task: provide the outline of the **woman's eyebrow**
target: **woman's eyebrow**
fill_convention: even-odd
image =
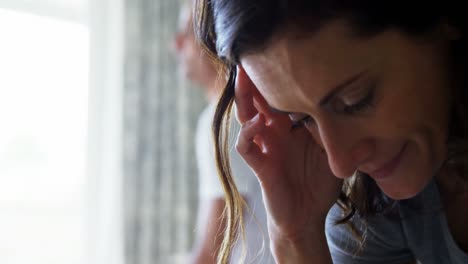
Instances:
[[[356,81],[368,72],[365,70],[357,74],[346,80],[342,83],[338,85],[334,88],[320,101],[320,105],[323,106],[324,106],[329,103],[330,100],[338,94],[344,89]]]
[[[346,80],[342,83],[338,85],[334,88],[320,101],[320,106],[324,106],[329,103],[331,99],[341,92],[342,90],[346,88],[350,85],[358,80],[367,73],[367,70],[364,70]],[[294,112],[289,112],[281,110],[280,110],[269,105],[269,108],[272,112],[277,113],[285,114],[289,115],[294,114],[299,114]]]
[[[307,116],[307,115],[303,113],[293,112],[289,112],[280,110],[275,108],[271,106],[269,106],[269,108],[272,112],[277,113],[285,114],[290,116],[291,117],[295,116],[297,119],[297,116],[300,116],[300,118],[303,118],[303,116]]]
[[[277,113],[285,114],[289,115],[294,113],[291,112],[283,111],[275,108],[269,105],[269,108],[272,112]]]

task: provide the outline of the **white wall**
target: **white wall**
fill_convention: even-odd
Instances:
[[[21,10],[46,16],[54,17],[62,19],[71,20],[85,23],[87,19],[88,11],[88,0],[0,0],[0,8],[6,8],[10,9]],[[100,1],[101,0],[95,0],[91,2]]]

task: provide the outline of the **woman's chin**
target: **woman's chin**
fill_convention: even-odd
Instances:
[[[414,191],[416,192],[410,192],[404,191],[406,192],[398,191],[392,191],[394,190],[389,191],[385,191],[385,190],[381,188],[384,193],[390,198],[394,200],[403,200],[412,198],[418,194],[420,192]]]
[[[427,184],[429,183],[430,179],[423,179],[413,182],[407,182],[403,184],[395,182],[394,183],[389,181],[387,182],[377,182],[377,184],[384,194],[390,198],[396,200],[402,200],[409,199],[414,197],[423,191]]]

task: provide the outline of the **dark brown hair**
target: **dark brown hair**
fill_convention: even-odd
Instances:
[[[220,178],[226,194],[226,207],[227,227],[218,262],[227,264],[234,241],[238,238],[238,229],[242,227],[242,215],[243,201],[237,190],[230,171],[227,142],[229,115],[233,103],[236,72],[236,67],[241,56],[257,51],[269,44],[273,35],[284,30],[294,28],[312,34],[324,24],[338,18],[347,20],[358,35],[363,37],[375,35],[392,27],[410,35],[421,35],[433,30],[442,23],[449,24],[461,33],[461,37],[451,44],[451,68],[447,70],[453,73],[454,86],[450,128],[448,142],[449,160],[446,164],[464,164],[466,160],[468,123],[466,119],[468,98],[465,75],[468,45],[465,34],[466,15],[461,12],[463,9],[457,1],[425,1],[323,0],[196,0],[195,17],[195,28],[198,37],[209,53],[222,67],[222,72],[227,82],[217,106],[213,124],[213,130],[216,147],[216,158]],[[345,216],[337,223],[349,223],[349,219],[357,212],[363,218],[379,213],[391,213],[397,202],[385,196],[372,179],[363,173],[357,173],[352,180],[345,183],[337,203],[343,210]]]

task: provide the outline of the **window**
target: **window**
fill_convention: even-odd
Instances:
[[[56,263],[84,263],[85,242],[85,165],[88,93],[88,28],[84,24],[49,16],[40,16],[32,13],[10,9],[0,9],[0,221],[0,263],[16,264],[33,263],[51,264]]]

